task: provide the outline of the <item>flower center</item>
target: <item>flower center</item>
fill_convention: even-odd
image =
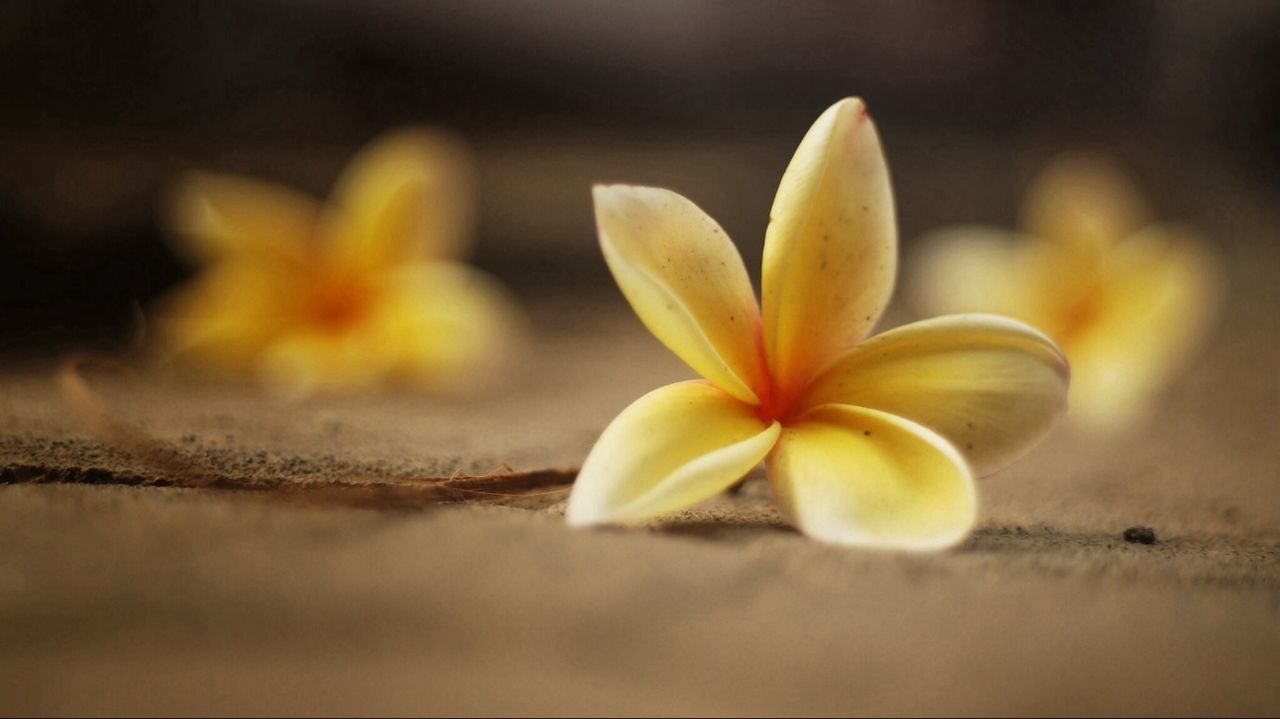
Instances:
[[[802,414],[805,408],[799,405],[800,393],[796,392],[789,393],[781,391],[776,383],[770,380],[770,384],[762,394],[760,403],[754,410],[757,417],[766,423],[777,421],[784,425],[789,424]]]
[[[1064,346],[1068,346],[1098,320],[1101,311],[1100,302],[1095,296],[1088,296],[1074,303],[1059,315],[1057,330],[1054,334],[1054,339]]]
[[[317,277],[310,290],[305,309],[309,321],[325,331],[336,334],[344,332],[359,324],[368,314],[373,304],[373,293],[367,282],[349,273],[322,269],[317,271]]]

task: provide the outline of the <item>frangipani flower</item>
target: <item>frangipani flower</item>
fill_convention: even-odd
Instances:
[[[963,539],[976,517],[974,477],[996,471],[1029,449],[1048,431],[1065,408],[1068,367],[1055,345],[1039,331],[1015,321],[990,315],[955,315],[904,326],[865,341],[891,296],[896,268],[896,229],[889,177],[876,132],[860,99],[845,99],[822,114],[803,139],[780,184],[765,237],[762,308],[758,305],[743,261],[720,227],[689,200],[664,189],[622,186],[596,187],[594,192],[600,242],[608,265],[635,312],[654,335],[705,379],[660,387],[629,406],[607,427],[585,462],[566,509],[570,524],[634,523],[689,506],[724,491],[764,459],[775,498],[795,525],[814,538],[842,544],[915,549],[942,548]]]
[[[178,358],[207,369],[258,377],[292,391],[363,388],[389,381],[447,391],[476,378],[478,369],[491,367],[513,329],[511,305],[493,280],[456,260],[463,254],[471,212],[470,180],[466,158],[453,144],[423,131],[402,131],[374,142],[359,154],[339,180],[327,207],[288,189],[253,180],[210,174],[194,174],[183,183],[168,219],[180,251],[203,266],[195,280],[170,296],[160,312],[161,338]]]
[[[1187,228],[1148,224],[1149,215],[1133,184],[1118,167],[1099,157],[1067,156],[1050,165],[1030,188],[1024,210],[1026,236],[997,228],[961,227],[939,231],[925,240],[916,259],[912,285],[915,304],[927,313],[979,311],[996,312],[1021,319],[1045,330],[1066,352],[1073,367],[1070,420],[1087,428],[1111,432],[1138,420],[1158,390],[1173,377],[1207,330],[1217,303],[1217,268],[1201,241]]]

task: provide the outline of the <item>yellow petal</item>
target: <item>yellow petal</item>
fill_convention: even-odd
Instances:
[[[1046,167],[1028,189],[1023,212],[1023,227],[1033,236],[1061,248],[1077,262],[1086,264],[1084,268],[1071,270],[1075,273],[1097,261],[1099,256],[1141,228],[1146,222],[1148,210],[1134,182],[1122,167],[1102,156],[1089,154],[1073,154],[1058,157]]]
[[[479,382],[494,379],[495,370],[507,363],[523,335],[512,303],[493,279],[460,263],[433,262],[406,264],[386,273],[366,277],[366,297],[337,323],[321,315],[301,315],[264,349],[257,370],[270,385],[296,396],[319,390],[348,391],[392,384],[440,392],[461,392],[474,389]]]
[[[903,288],[912,305],[925,315],[979,312],[996,313],[1034,322],[1031,317],[1039,286],[1033,283],[1023,248],[1030,242],[1028,238],[1000,228],[981,226],[957,226],[931,232],[915,243],[904,265],[909,274]]]
[[[656,188],[625,186],[596,186],[593,191],[601,249],[617,283],[646,327],[682,360],[715,385],[743,402],[758,403],[759,389],[764,386],[764,370],[760,348],[760,315],[750,281],[738,252],[719,225],[692,202],[673,192]]]
[[[316,226],[319,205],[304,195],[274,184],[234,176],[209,173],[191,173],[180,182],[166,210],[165,224],[178,249],[192,260],[203,262],[224,259],[241,259],[296,260],[305,254]]]
[[[976,314],[945,316],[900,327],[874,337],[852,350],[815,381],[802,407],[838,403],[881,410],[929,427],[953,444],[979,476],[995,472],[1032,448],[1044,437],[1066,410],[1069,375],[1066,359],[1048,337],[1025,324],[1003,317]]]
[[[794,391],[831,360],[866,336],[884,309],[891,295],[896,267],[896,228],[889,176],[877,134],[861,100],[852,98],[840,101],[821,115],[805,136],[784,174],[775,199],[765,242],[763,269],[763,295],[765,342],[774,377],[784,395]]]
[[[384,295],[371,322],[369,342],[386,348],[393,356],[393,374],[396,380],[434,391],[461,391],[475,388],[479,382],[492,380],[499,369],[507,365],[523,344],[524,332],[514,301],[492,278],[464,264],[444,262],[410,264],[398,269],[388,278]]]
[[[1106,278],[1100,287],[1091,317],[1063,344],[1073,365],[1070,417],[1077,423],[1105,431],[1115,430],[1140,418],[1155,393],[1188,363],[1210,326],[1219,302],[1220,270],[1199,239],[1182,229],[1154,226],[1121,243],[1108,258]]]
[[[976,500],[972,477],[962,458],[942,437],[919,424],[876,410],[831,404],[811,414],[805,421],[784,429],[767,464],[775,499],[801,532],[823,541],[848,545],[898,549],[940,549],[961,541],[969,531],[976,517]]]
[[[352,392],[376,387],[386,378],[391,369],[395,357],[386,347],[369,341],[369,335],[361,327],[342,332],[335,332],[322,327],[301,325],[293,328],[268,345],[258,357],[256,363],[258,378],[273,390],[289,397],[298,397],[320,391]]]
[[[180,360],[200,367],[222,371],[245,371],[257,355],[294,321],[296,310],[294,299],[296,292],[290,276],[276,264],[250,261],[227,261],[214,264],[160,301],[154,315],[158,338],[166,350]]]
[[[1098,299],[1106,254],[1094,253],[1083,259],[1072,248],[992,227],[961,226],[938,230],[922,238],[911,254],[906,292],[912,304],[924,315],[979,312],[1005,315],[1031,324],[1065,346],[1081,325],[1089,322]]]
[[[328,245],[337,257],[368,266],[380,266],[421,259],[453,259],[463,256],[472,218],[473,174],[464,148],[442,136],[419,130],[404,130],[379,138],[359,153],[336,184],[331,200],[336,210],[326,227]]]
[[[628,407],[607,427],[586,460],[574,486],[567,510],[567,520],[576,525],[641,521],[670,512],[688,508],[724,490],[758,464],[774,444],[781,427],[776,423],[766,424],[756,417],[750,407],[705,382],[692,381],[669,385],[649,393]]]

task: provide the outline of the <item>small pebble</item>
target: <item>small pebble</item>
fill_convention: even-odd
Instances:
[[[1151,527],[1137,526],[1126,529],[1123,534],[1123,537],[1126,542],[1148,544],[1152,544],[1156,542],[1156,536],[1154,531]]]

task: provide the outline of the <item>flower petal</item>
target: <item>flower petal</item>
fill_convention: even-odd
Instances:
[[[1033,322],[1027,315],[1033,313],[1038,287],[1031,278],[1034,273],[1024,249],[1033,240],[1001,228],[972,225],[943,228],[920,238],[913,246],[904,265],[908,275],[903,288],[912,306],[927,316],[955,313],[986,312],[1006,315]]]
[[[826,364],[867,335],[889,301],[896,271],[896,225],[888,172],[877,134],[862,101],[851,97],[835,104],[820,116],[803,139],[783,177],[774,202],[764,247],[763,292],[765,340],[770,366],[783,394],[794,392]]]
[[[354,158],[335,186],[331,199],[336,209],[327,226],[327,243],[336,256],[371,267],[421,259],[451,259],[461,257],[472,219],[473,177],[467,154],[459,143],[423,130],[402,130],[374,141]]]
[[[497,370],[507,364],[524,339],[523,326],[514,302],[500,285],[489,276],[462,263],[431,262],[409,264],[396,270],[387,280],[384,296],[371,323],[369,342],[386,347],[393,356],[393,374],[396,379],[420,388],[436,391],[453,391],[475,388],[480,382],[493,379]]]
[[[369,342],[366,328],[356,327],[348,331],[334,332],[318,326],[298,325],[291,328],[268,346],[257,358],[256,368],[259,380],[283,397],[296,398],[322,391],[353,392],[367,390],[377,386],[388,376],[394,356],[386,347]]]
[[[567,509],[567,521],[576,525],[640,521],[691,506],[722,492],[758,464],[773,446],[781,428],[777,423],[767,424],[756,417],[751,408],[704,381],[691,381],[668,385],[646,395],[625,409],[606,429],[589,454],[576,481]]]
[[[305,254],[315,228],[319,211],[317,203],[309,197],[278,185],[240,177],[211,173],[190,173],[181,180],[166,209],[165,224],[178,249],[192,260],[202,262],[226,259],[245,259],[296,260]]]
[[[876,336],[853,349],[819,377],[804,398],[804,406],[818,406],[833,402],[885,411],[921,424],[942,435],[961,452],[979,477],[1002,468],[1037,444],[1065,412],[1069,374],[1066,360],[1052,341],[1040,332],[1015,320],[997,316],[973,314],[945,316],[904,326]]]
[[[155,312],[157,335],[166,350],[180,360],[209,370],[239,372],[248,369],[253,359],[296,319],[295,298],[296,292],[291,274],[276,263],[228,260],[208,267],[185,285],[175,290],[159,302]]]
[[[495,280],[461,263],[429,262],[406,264],[386,273],[371,276],[367,306],[344,323],[323,323],[304,317],[287,328],[262,354],[257,371],[267,383],[294,396],[318,390],[348,391],[381,385],[398,385],[440,393],[474,390],[481,381],[491,380],[523,336],[513,305]]]
[[[1174,227],[1153,226],[1118,245],[1108,258],[1107,270],[1099,288],[1090,321],[1063,343],[1072,361],[1071,419],[1102,431],[1115,430],[1136,420],[1149,404],[1153,394],[1187,364],[1216,314],[1221,284],[1217,262],[1204,250],[1204,243],[1186,231]]]
[[[872,409],[830,404],[811,413],[806,420],[785,428],[768,460],[770,482],[779,505],[801,531],[817,539],[838,544],[899,549],[941,549],[964,539],[976,519],[976,497],[970,470],[950,443],[929,429],[899,417]]]
[[[663,343],[702,376],[738,399],[755,405],[759,400],[758,389],[766,384],[760,349],[760,315],[748,274],[735,247],[716,222],[686,198],[665,189],[629,186],[596,186],[593,191],[601,249],[617,283],[644,324]]]
[[[1094,262],[1112,247],[1143,227],[1149,212],[1135,183],[1124,169],[1104,156],[1079,153],[1059,156],[1045,168],[1028,189],[1023,210],[1023,226],[1029,234],[1061,249],[1069,257],[1080,263]],[[1088,265],[1072,271],[1088,271]]]
[[[1029,323],[1064,344],[1082,322],[1088,322],[1097,299],[1104,253],[1081,254],[1079,246],[1056,243],[995,228],[963,226],[939,230],[922,239],[911,255],[911,279],[906,288],[913,305],[927,315],[980,312],[1004,315]]]

